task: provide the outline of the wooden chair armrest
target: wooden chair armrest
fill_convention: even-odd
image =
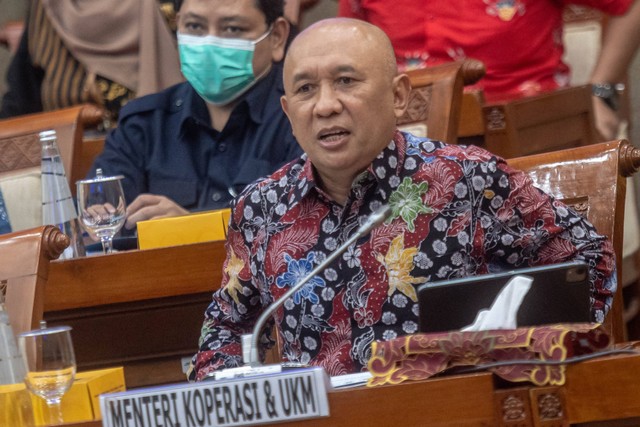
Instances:
[[[56,260],[70,244],[70,238],[57,227],[50,225],[42,226],[42,238],[43,252],[48,260]]]
[[[99,125],[103,121],[104,115],[104,109],[94,104],[83,104],[79,119],[84,130],[94,128]]]
[[[619,161],[620,171],[622,176],[627,177],[631,176],[640,170],[640,149],[635,147],[628,141],[624,141],[620,148]]]
[[[475,59],[470,58],[463,61],[461,69],[462,74],[464,83],[465,86],[472,85],[478,82],[486,73],[486,68],[483,62]]]

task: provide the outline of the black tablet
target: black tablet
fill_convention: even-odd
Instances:
[[[559,323],[590,322],[590,288],[587,264],[580,262],[569,262],[474,276],[427,283],[419,286],[417,290],[419,309],[419,326],[421,332],[441,332],[461,329],[473,323],[479,311],[490,308],[496,297],[513,276],[521,274],[533,278],[533,283],[524,298],[517,313],[517,327]]]

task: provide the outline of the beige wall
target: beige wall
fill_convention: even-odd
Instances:
[[[302,18],[302,26],[303,28],[308,26],[314,22],[324,18],[333,17],[337,15],[337,0],[320,0],[314,7],[310,9],[305,12]]]

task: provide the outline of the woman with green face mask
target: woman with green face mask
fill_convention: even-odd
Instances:
[[[290,27],[283,15],[283,0],[186,0],[178,5],[177,23],[181,70],[187,81],[159,93],[132,101],[123,109],[117,129],[108,136],[103,154],[96,160],[92,169],[101,168],[107,175],[124,175],[123,185],[128,206],[125,233],[130,232],[140,220],[179,215],[192,211],[228,207],[232,199],[249,183],[276,170],[280,166],[303,153],[292,134],[290,125],[280,106],[282,93],[282,63]]]

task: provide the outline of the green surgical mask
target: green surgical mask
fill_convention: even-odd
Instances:
[[[255,76],[252,64],[255,46],[270,34],[271,28],[257,40],[230,39],[209,35],[205,36],[195,36],[178,33],[177,38],[178,42],[182,73],[198,94],[208,102],[215,105],[224,105],[236,99],[254,85],[261,76]],[[268,73],[268,67],[263,74]]]

